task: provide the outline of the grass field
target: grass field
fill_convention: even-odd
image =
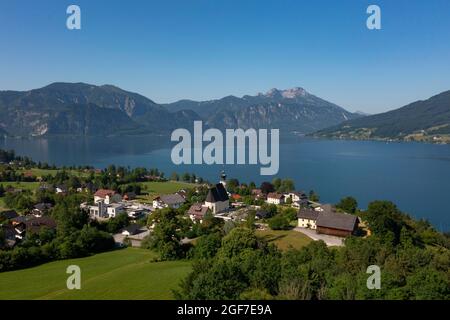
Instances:
[[[160,262],[150,262],[155,255],[147,250],[136,248],[128,248],[120,250],[98,254],[91,257],[53,262],[32,268],[4,273],[0,273],[0,299],[56,299],[60,300],[81,299],[173,299],[172,289],[176,289],[179,283],[191,269],[190,263],[186,261]],[[67,290],[66,281],[69,275],[65,273],[68,265],[78,265],[81,269],[81,290]]]
[[[25,169],[17,171],[19,172],[28,172],[32,173],[35,177],[41,177],[49,175],[54,176],[55,176],[58,171],[63,171],[60,169],[55,169],[57,170],[50,169],[46,169],[33,168],[29,169]],[[81,177],[86,177],[90,174],[88,173],[83,171],[75,170],[67,170],[65,171],[73,175]]]
[[[290,247],[297,249],[307,245],[313,240],[301,233],[293,230],[257,230],[256,232],[257,236],[261,237],[265,239],[270,242],[272,242],[281,250],[286,250]]]
[[[169,181],[165,182],[145,182],[141,183],[142,187],[142,193],[146,193],[137,198],[146,201],[151,201],[157,196],[163,194],[167,194],[174,193],[182,189],[191,189],[195,187],[195,184],[188,183],[175,181]]]
[[[7,186],[11,186],[17,189],[29,190],[33,191],[37,189],[38,188],[40,183],[38,182],[15,182],[3,181],[5,182],[0,181],[0,185],[1,184],[6,188]]]

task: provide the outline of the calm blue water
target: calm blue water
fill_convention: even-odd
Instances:
[[[393,143],[358,141],[338,141],[303,139],[298,139],[293,141],[283,142],[280,147],[280,169],[278,176],[294,179],[297,189],[308,191],[313,188],[320,196],[322,202],[336,203],[342,196],[352,195],[358,200],[360,207],[365,208],[370,201],[378,199],[390,200],[396,203],[400,209],[416,217],[428,218],[440,231],[450,230],[450,208],[448,204],[450,197],[450,146],[413,143]],[[172,172],[193,172],[211,181],[217,181],[220,170],[225,169],[229,177],[234,177],[244,182],[253,181],[258,183],[274,178],[259,176],[259,165],[220,166],[190,165],[177,166],[172,164],[170,157],[171,146],[166,137],[129,137],[127,138],[60,138],[25,140],[11,139],[0,140],[0,148],[16,150],[17,154],[29,156],[36,160],[61,165],[75,165],[86,164],[98,167],[103,167],[112,164],[134,167],[138,166],[157,167],[168,175]]]

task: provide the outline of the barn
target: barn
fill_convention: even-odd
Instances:
[[[358,217],[353,215],[331,211],[324,211],[319,214],[317,218],[316,224],[317,228],[317,233],[330,235],[342,237],[346,237],[352,235],[358,227],[359,221]]]

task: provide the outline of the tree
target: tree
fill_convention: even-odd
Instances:
[[[281,214],[277,214],[279,215],[276,215],[268,221],[269,227],[273,230],[286,230],[290,228],[290,223],[288,219],[285,215]]]
[[[234,179],[229,179],[227,182],[227,189],[231,192],[236,192],[236,191],[239,186],[239,182],[238,180],[233,178]]]
[[[106,230],[110,233],[116,233],[122,229],[129,225],[129,219],[127,214],[125,213],[121,213],[114,217],[108,220],[106,226]]]
[[[156,225],[152,233],[148,237],[144,243],[145,247],[152,249],[158,252],[161,260],[174,260],[183,257],[184,252],[181,243],[181,239],[180,224],[176,215],[176,211],[170,208],[165,208],[154,214],[154,221]]]
[[[175,172],[174,171],[171,175],[171,178],[170,179],[174,181],[179,181],[179,175]]]
[[[5,236],[3,230],[4,229],[0,229],[0,249],[4,247],[6,239],[5,240]],[[0,269],[1,271],[1,267]]]
[[[356,199],[352,197],[348,196],[350,197],[346,197],[342,198],[338,204],[336,204],[336,208],[340,209],[348,213],[355,214],[357,210],[358,204]]]
[[[184,173],[182,177],[182,180],[185,182],[190,182],[191,178],[190,174],[188,173]]]
[[[265,203],[261,206],[261,210],[267,212],[267,218],[270,218],[276,215],[278,210],[277,206],[275,204],[271,204]]]
[[[205,259],[214,257],[221,245],[222,239],[220,233],[211,233],[211,234],[203,236],[198,239],[194,248],[194,257],[198,259]]]
[[[399,211],[395,204],[389,201],[376,201],[369,203],[368,208],[365,214],[365,219],[367,220],[369,227],[373,233],[383,239],[384,241],[389,242],[395,245],[399,243],[400,239],[400,233],[402,228],[403,222]]]
[[[272,183],[274,190],[279,191],[282,183],[282,180],[279,178],[274,178],[272,181]]]
[[[295,190],[295,185],[293,180],[291,179],[285,179],[281,181],[281,184],[279,188],[276,189],[280,192],[290,192]]]
[[[274,186],[269,182],[263,182],[260,187],[261,191],[265,194],[267,194],[271,192],[274,192],[275,190]]]
[[[310,190],[309,195],[309,200],[315,202],[321,201],[320,200],[320,199],[319,195],[314,192],[314,190]]]
[[[223,238],[222,242],[222,246],[219,251],[218,254],[225,257],[230,257],[239,253],[243,250],[248,249],[255,249],[257,246],[257,239],[255,234],[252,230],[245,228],[239,227],[235,227],[237,228],[232,229],[230,233]]]

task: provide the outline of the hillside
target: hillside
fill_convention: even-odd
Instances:
[[[69,134],[74,135],[103,135],[127,133],[147,133],[166,134],[175,128],[182,126],[189,126],[198,116],[192,112],[169,112],[163,107],[143,96],[109,85],[98,86],[82,83],[54,83],[45,87],[24,92],[12,91],[0,91],[0,129],[5,130],[11,135],[22,136],[35,136]]]
[[[173,112],[186,109],[193,111],[200,115],[208,126],[221,129],[230,128],[279,128],[284,132],[309,133],[333,125],[340,123],[346,120],[360,117],[361,115],[351,113],[336,105],[311,94],[302,88],[293,88],[285,90],[272,89],[266,93],[261,93],[255,96],[246,95],[241,98],[233,96],[229,96],[216,100],[199,102],[188,100],[183,100],[170,104],[165,105],[167,109]]]
[[[191,269],[189,261],[161,262],[150,262],[156,256],[148,250],[133,248],[128,248],[120,250],[98,254],[91,257],[53,262],[32,268],[10,272],[0,273],[0,300],[5,299],[13,300],[18,299],[38,299],[42,300],[51,299],[67,300],[76,299],[173,299],[172,290],[177,288],[179,283]],[[70,265],[78,265],[81,269],[81,290],[68,290],[66,286],[67,275],[66,268]]]
[[[318,131],[315,135],[320,137],[350,139],[371,139],[417,141],[450,142],[450,91],[446,91],[423,101],[417,101],[395,110],[348,121],[336,126],[331,127],[324,130]]]

